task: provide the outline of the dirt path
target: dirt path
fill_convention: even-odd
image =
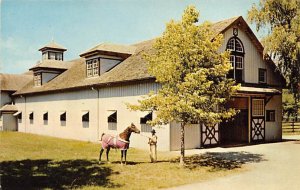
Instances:
[[[192,184],[171,188],[173,190],[177,190],[181,189],[188,190],[196,189],[211,190],[257,190],[261,189],[266,190],[300,190],[300,140],[295,140],[286,142],[249,146],[234,148],[220,148],[188,151],[189,154],[208,152],[240,152],[244,151],[253,154],[259,154],[263,155],[264,161],[257,163],[252,163],[248,165],[249,171],[235,175],[208,181],[202,183]],[[300,136],[290,136],[289,139],[300,139]]]

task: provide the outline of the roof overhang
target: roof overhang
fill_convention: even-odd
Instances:
[[[240,87],[237,91],[238,93],[245,94],[256,94],[273,95],[279,95],[283,93],[279,90],[274,88],[265,88],[249,87]]]
[[[125,59],[132,55],[132,54],[117,52],[111,51],[97,50],[93,50],[95,51],[88,52],[81,54],[80,53],[80,57],[88,58],[89,57],[97,55],[105,55],[110,56],[121,57],[119,58]]]

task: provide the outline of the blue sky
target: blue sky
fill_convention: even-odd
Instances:
[[[105,42],[127,44],[131,44],[153,38],[160,35],[164,31],[166,23],[172,19],[179,20],[186,6],[191,4],[195,5],[200,12],[200,22],[207,20],[214,22],[241,15],[246,19],[247,12],[251,7],[253,3],[258,3],[259,0],[189,0],[185,1],[181,0],[0,0],[1,4],[1,24],[0,49],[1,73],[24,73],[41,59],[41,53],[37,50],[52,40],[62,45],[69,50],[65,53],[65,60],[69,60],[78,58],[80,53],[100,43]],[[254,33],[256,28],[252,26]]]

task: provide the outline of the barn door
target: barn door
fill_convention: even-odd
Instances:
[[[218,145],[219,143],[219,124],[217,124],[212,127],[208,127],[203,124],[201,126],[201,146],[204,147]]]
[[[251,108],[251,142],[257,143],[258,142],[263,142],[265,139],[265,108],[264,99],[260,99],[256,98],[254,99],[252,99]]]

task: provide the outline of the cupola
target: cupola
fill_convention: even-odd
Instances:
[[[54,60],[63,61],[64,57],[63,53],[67,50],[67,49],[62,46],[58,44],[53,41],[38,50],[42,52],[42,60]]]

